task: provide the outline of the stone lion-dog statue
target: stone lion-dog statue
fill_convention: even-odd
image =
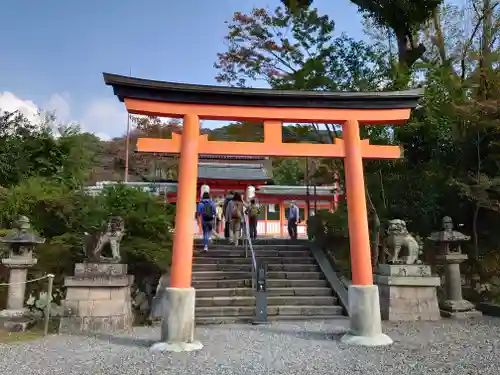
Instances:
[[[121,260],[120,249],[120,242],[125,233],[124,220],[118,216],[110,217],[103,231],[97,232],[90,236],[86,232],[87,238],[85,250],[88,259],[97,262],[104,262],[117,263]],[[102,253],[106,245],[110,246],[112,257],[110,258],[102,256]]]
[[[418,257],[422,254],[422,250],[421,246],[413,236],[408,232],[405,221],[398,219],[393,219],[388,222],[386,247],[387,245],[387,252],[390,258],[389,261],[390,264],[422,264]],[[400,254],[403,249],[405,250],[404,255],[400,257]]]

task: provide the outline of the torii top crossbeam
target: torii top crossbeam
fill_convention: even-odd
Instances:
[[[354,118],[359,124],[399,124],[408,119],[411,111],[417,104],[420,94],[418,90],[395,92],[315,92],[235,88],[154,81],[104,73],[105,84],[111,85],[119,99],[125,103],[129,113],[180,118],[194,112],[200,120],[231,120],[264,121],[264,142],[232,142],[208,141],[206,134],[199,138],[198,152],[202,154],[219,155],[326,157],[345,157],[343,139],[337,139],[334,144],[282,143],[281,123],[285,122],[320,123],[341,123]],[[177,134],[173,134],[172,139],[140,138],[137,143],[137,151],[175,154],[180,152],[182,138]],[[367,158],[379,158],[390,159],[399,158],[401,153],[400,148],[396,146],[371,146],[368,140],[362,140],[361,145],[362,157]]]

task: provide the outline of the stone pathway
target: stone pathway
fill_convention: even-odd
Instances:
[[[385,330],[395,341],[394,346],[383,348],[370,348],[348,347],[340,343],[339,339],[348,325],[347,319],[323,322],[280,322],[265,326],[233,325],[202,327],[197,330],[197,338],[205,344],[205,348],[200,352],[158,355],[149,353],[148,348],[159,336],[159,328],[136,327],[133,335],[92,337],[54,336],[33,342],[9,345],[0,345],[0,368],[2,374],[17,375],[50,375],[96,374],[119,375],[167,374],[217,375],[234,374],[305,375],[328,374],[398,375],[405,374],[445,374],[458,375],[467,374],[496,375],[500,373],[500,319],[484,318],[463,322],[452,321],[385,324]]]

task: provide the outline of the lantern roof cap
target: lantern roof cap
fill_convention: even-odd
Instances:
[[[17,244],[40,244],[45,242],[45,239],[39,236],[32,230],[29,218],[25,216],[20,216],[16,223],[16,228],[4,237],[0,237],[0,243]]]

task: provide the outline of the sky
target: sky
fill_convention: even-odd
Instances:
[[[39,109],[55,111],[61,123],[78,122],[85,131],[93,132],[103,138],[119,136],[125,132],[127,115],[123,105],[112,93],[112,89],[103,83],[102,72],[106,72],[160,80],[204,84],[215,84],[216,69],[212,67],[217,53],[225,50],[223,39],[227,31],[226,23],[236,11],[247,12],[254,7],[276,7],[280,0],[88,0],[84,1],[52,0],[0,0],[0,34],[3,43],[0,52],[0,109],[11,111],[18,109],[30,114]],[[336,33],[348,32],[354,38],[364,38],[361,21],[356,8],[349,0],[315,0],[314,4],[321,12],[329,15],[336,23]]]

